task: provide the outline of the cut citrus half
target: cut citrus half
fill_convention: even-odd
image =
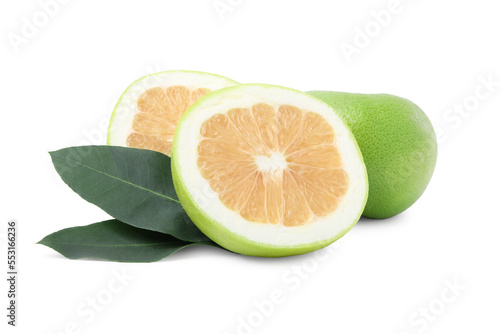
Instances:
[[[212,91],[237,84],[237,83],[229,79],[215,74],[187,71],[169,71],[157,73],[140,78],[129,86],[121,96],[113,112],[109,125],[107,143],[111,145],[147,149],[157,151],[170,156],[173,138],[177,124],[183,113],[195,102],[206,94]]]
[[[172,169],[175,188],[182,205],[197,227],[215,242],[232,251],[249,255],[271,257],[301,254],[327,246],[345,234],[358,220],[366,202],[368,187],[366,169],[356,141],[349,130],[331,107],[315,98],[295,90],[271,85],[247,84],[222,89],[199,100],[182,116],[175,135],[172,154]]]

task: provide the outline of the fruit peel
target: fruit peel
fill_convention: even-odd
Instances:
[[[204,104],[207,99],[212,99],[216,96],[235,89],[234,85],[233,87],[224,88],[206,95],[190,107],[182,116],[175,136],[172,151],[172,173],[175,188],[180,201],[188,215],[201,231],[211,239],[221,246],[227,249],[241,254],[262,257],[278,257],[302,254],[320,249],[329,245],[347,233],[357,222],[361,216],[368,197],[368,176],[363,161],[362,154],[353,134],[349,130],[347,126],[343,123],[349,140],[354,144],[355,149],[355,153],[360,161],[363,169],[362,177],[360,182],[364,184],[364,193],[359,195],[361,199],[361,208],[350,224],[346,226],[334,236],[330,238],[318,241],[293,245],[275,245],[267,243],[257,242],[240,234],[235,233],[208,215],[200,205],[193,191],[188,189],[182,175],[181,171],[184,167],[180,165],[179,160],[181,156],[186,153],[182,142],[179,138],[178,133],[185,119],[189,118],[193,112]],[[272,85],[250,84],[237,86],[251,86],[253,85],[271,89],[278,88],[302,94],[304,93],[291,89]],[[309,97],[325,107],[333,111],[329,105],[319,99],[313,97]],[[344,122],[340,118],[339,122]],[[190,173],[184,173],[186,176]],[[195,172],[191,170],[188,172]]]
[[[350,128],[360,146],[367,169],[370,186],[368,200],[362,216],[374,219],[386,219],[402,213],[410,207],[421,197],[430,181],[437,161],[437,142],[435,133],[430,121],[423,111],[415,104],[409,100],[397,96],[386,94],[362,94],[326,91],[311,91],[307,93],[320,99],[331,106]]]

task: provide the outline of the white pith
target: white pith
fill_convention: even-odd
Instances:
[[[283,153],[278,152],[274,152],[271,156],[258,155],[254,158],[259,171],[264,172],[278,172],[282,171],[287,168],[287,164],[286,159]]]
[[[214,94],[193,106],[188,115],[182,119],[174,140],[174,150],[179,150],[179,154],[175,154],[175,163],[178,176],[188,192],[197,209],[232,232],[256,243],[280,246],[293,246],[309,244],[333,239],[350,228],[357,220],[364,206],[367,189],[366,171],[358,149],[348,130],[331,108],[320,101],[305,94],[291,90],[270,86],[244,85],[224,90],[224,94]],[[201,139],[200,129],[204,121],[218,113],[225,113],[233,108],[249,108],[258,103],[265,103],[276,108],[282,105],[291,105],[304,110],[318,113],[333,127],[336,136],[335,141],[342,158],[343,168],[349,176],[349,188],[336,210],[328,216],[316,217],[314,222],[294,227],[252,222],[247,221],[237,213],[227,208],[219,199],[218,194],[213,191],[208,182],[201,175],[198,168],[198,144]],[[275,169],[283,166],[280,156],[260,160],[259,167]]]
[[[134,117],[138,112],[137,105],[138,98],[147,90],[151,88],[158,87],[166,88],[172,86],[183,86],[191,90],[199,88],[207,88],[212,91],[237,84],[236,82],[220,76],[199,72],[175,71],[155,73],[138,80],[128,87],[115,107],[112,120],[108,129],[108,144],[116,146],[127,146],[127,138],[132,132],[132,125]]]

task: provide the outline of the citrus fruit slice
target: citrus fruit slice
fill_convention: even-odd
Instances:
[[[175,135],[172,154],[172,171],[175,188],[181,203],[189,216],[202,232],[226,249],[246,255],[273,257],[301,254],[327,246],[346,233],[358,221],[366,201],[368,188],[366,170],[357,143],[347,127],[328,105],[304,93],[290,89],[271,85],[247,84],[222,89],[199,100],[181,118]]]
[[[391,95],[383,94],[359,94],[324,91],[311,91],[310,94],[328,103],[347,124],[355,136],[362,152],[368,173],[370,187],[368,200],[362,216],[370,218],[380,219],[392,217],[406,210],[418,200],[425,190],[431,179],[437,161],[437,145],[436,136],[431,123],[425,114],[417,105],[406,99]]]
[[[193,103],[206,94],[215,90],[237,84],[237,83],[229,79],[215,74],[187,71],[169,71],[157,73],[140,78],[129,86],[121,96],[112,114],[108,130],[107,144],[111,145],[147,149],[157,151],[170,156],[173,138],[177,124],[181,116]]]

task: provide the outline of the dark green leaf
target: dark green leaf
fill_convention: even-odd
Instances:
[[[179,202],[173,184],[170,166],[170,158],[164,154],[147,150],[110,146],[82,146],[66,148],[55,152],[50,152],[54,166],[64,182],[84,199],[96,205],[118,220],[139,228],[165,233],[186,241],[210,241],[207,237],[194,225],[185,212]]]
[[[197,243],[178,240],[172,236],[157,232],[137,228],[123,223],[117,220],[109,220],[85,226],[68,228],[51,234],[42,239],[39,243],[55,250],[64,256],[71,259],[79,259],[83,258],[100,259],[122,262],[152,262],[160,260],[188,246],[195,245],[207,245],[219,247],[214,242],[201,242]]]

